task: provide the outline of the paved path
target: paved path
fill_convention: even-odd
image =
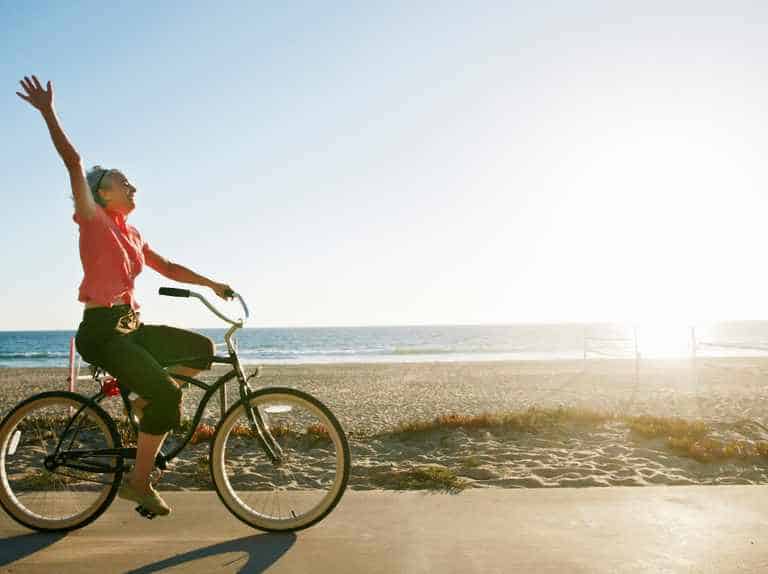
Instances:
[[[321,524],[295,535],[272,535],[254,531],[230,516],[214,493],[165,493],[174,510],[172,517],[148,521],[138,516],[130,504],[119,500],[94,524],[66,536],[38,535],[18,526],[3,514],[0,518],[0,571],[17,573],[192,572],[250,572],[331,574],[422,573],[632,573],[768,573],[768,487],[721,486],[717,487],[663,487],[503,490],[475,490],[457,495],[383,492],[348,492],[335,512]]]

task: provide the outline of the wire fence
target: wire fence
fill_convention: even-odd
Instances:
[[[689,360],[693,378],[698,378],[697,370],[701,366],[719,358],[768,358],[768,344],[753,340],[712,340],[698,332],[696,327],[688,327],[689,331],[688,336],[687,353],[678,352],[672,355],[661,355],[665,358],[675,358],[681,360]],[[635,327],[630,337],[591,337],[585,329],[583,344],[583,370],[586,371],[602,360],[629,360],[634,362],[635,380],[639,381],[643,361],[661,358],[660,356],[645,352],[641,335]]]

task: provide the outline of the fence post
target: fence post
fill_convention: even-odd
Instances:
[[[695,385],[698,385],[697,356],[697,344],[695,330],[695,326],[691,326],[691,360],[693,372],[694,382]]]
[[[75,360],[74,356],[75,350],[75,338],[71,338],[70,342],[69,363],[68,391],[74,392],[75,386]]]
[[[634,326],[633,329],[634,340],[635,360],[635,385],[639,384],[639,358],[638,345],[637,326]]]

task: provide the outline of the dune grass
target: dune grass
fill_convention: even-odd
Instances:
[[[377,486],[390,490],[427,490],[451,493],[459,493],[471,484],[466,480],[461,478],[452,470],[440,465],[421,465],[412,468],[404,469],[394,469],[372,475],[370,480]]]
[[[525,410],[499,413],[484,413],[477,415],[445,414],[428,421],[412,421],[400,424],[386,435],[404,440],[418,440],[424,435],[435,431],[466,430],[510,431],[533,434],[576,426],[588,429],[599,429],[607,423],[621,423],[629,429],[632,436],[641,439],[661,440],[666,448],[675,454],[704,463],[732,460],[746,460],[758,457],[768,457],[768,441],[744,439],[725,440],[717,437],[713,425],[703,420],[692,420],[675,417],[661,417],[602,412],[589,409],[561,406],[556,408],[532,407]],[[449,477],[431,476],[427,471],[414,471],[397,479],[405,484],[430,483],[441,484],[450,482]],[[197,426],[190,441],[192,445],[211,441],[216,427],[203,422]],[[61,417],[40,418],[24,421],[24,425],[42,429],[54,429],[62,426]],[[314,425],[304,430],[302,436],[317,441],[329,440],[328,431],[321,425]],[[125,419],[115,419],[123,444],[132,444],[134,440],[133,430]],[[276,426],[271,429],[275,437],[297,434],[291,429]],[[252,436],[251,430],[245,425],[237,425],[232,432],[237,436]],[[181,432],[186,433],[192,428],[191,418],[181,422]],[[733,430],[738,431],[745,421],[731,424]],[[729,426],[720,424],[720,430]],[[469,467],[475,462],[470,460]]]
[[[461,428],[467,430],[490,429],[499,429],[523,432],[540,432],[563,423],[598,426],[614,418],[612,415],[586,409],[569,408],[561,407],[554,409],[532,407],[524,411],[501,413],[485,413],[478,415],[463,415],[455,414],[441,415],[430,421],[420,421],[408,422],[398,425],[391,434],[410,435],[430,432],[437,430],[456,429]]]
[[[715,430],[711,424],[701,420],[691,420],[675,417],[632,416],[571,407],[546,408],[531,407],[524,411],[470,415],[451,414],[439,416],[430,421],[414,421],[400,424],[392,431],[386,434],[404,439],[418,439],[421,435],[435,431],[460,429],[469,430],[499,430],[529,433],[538,433],[558,428],[566,424],[598,429],[610,421],[625,424],[636,438],[662,439],[666,447],[679,456],[688,457],[703,463],[768,456],[768,441],[736,440],[723,440],[711,436]],[[742,423],[734,423],[734,429]]]
[[[323,424],[316,423],[308,426],[301,433],[285,425],[276,425],[269,428],[272,435],[277,438],[285,437],[300,438],[304,437],[314,441],[323,442],[331,440],[330,434]],[[216,431],[216,426],[206,423],[199,423],[192,434],[189,444],[194,445],[211,441]],[[135,438],[131,425],[126,419],[116,419],[117,428],[123,444],[134,444]],[[231,434],[238,437],[250,437],[255,436],[248,425],[238,424],[231,429]],[[184,436],[192,429],[192,419],[183,419],[177,431],[179,436]]]
[[[768,441],[757,441],[737,440],[725,441],[708,436],[714,429],[703,421],[689,421],[684,419],[643,416],[627,417],[627,423],[632,431],[646,438],[661,438],[666,440],[666,445],[677,454],[689,457],[701,462],[714,462],[729,459],[746,459],[756,457],[763,457],[768,455]],[[740,426],[737,422],[733,427]]]

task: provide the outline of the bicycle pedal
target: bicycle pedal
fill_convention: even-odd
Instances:
[[[150,520],[155,518],[156,514],[142,506],[137,506],[135,509],[140,515]]]

